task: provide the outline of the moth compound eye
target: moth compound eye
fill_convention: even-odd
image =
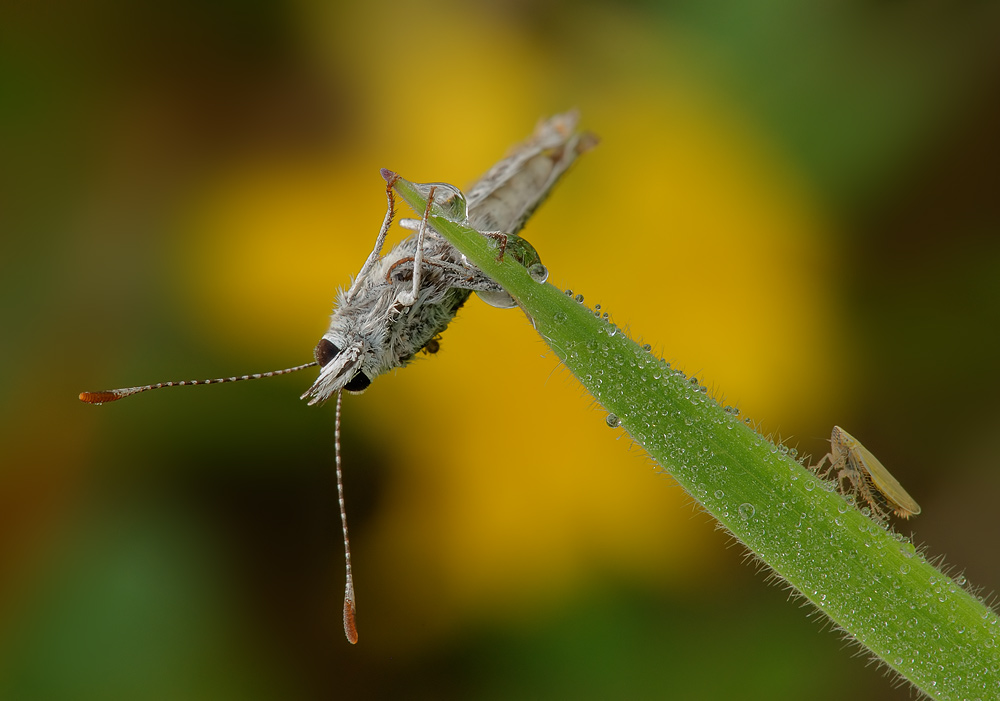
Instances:
[[[368,388],[371,383],[371,379],[367,377],[364,373],[358,372],[344,387],[344,389],[350,392],[361,392]]]
[[[323,337],[317,345],[314,351],[314,356],[321,367],[326,365],[340,353],[341,349],[327,339]]]

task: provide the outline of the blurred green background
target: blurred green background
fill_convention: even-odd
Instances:
[[[314,699],[342,697],[490,698],[881,699],[910,697],[768,578],[617,430],[545,348],[521,314],[470,302],[443,339],[441,352],[344,400],[344,462],[358,595],[360,644],[350,647],[342,633],[343,560],[333,477],[333,407],[309,408],[299,399],[312,374],[225,387],[171,390],[95,409],[75,400],[79,391],[261,371],[304,362],[327,325],[334,293],[361,267],[384,213],[382,166],[415,180],[469,184],[546,115],[575,106],[603,144],[584,156],[525,231],[550,268],[552,282],[610,310],[616,322],[801,452],[821,456],[834,423],[861,438],[925,509],[913,523],[896,524],[988,592],[997,591],[1000,274],[1000,41],[1000,4],[912,2],[439,2],[433,3],[93,2],[7,4],[0,19],[0,362],[0,697],[17,699]],[[499,463],[491,445],[517,445],[518,464]]]

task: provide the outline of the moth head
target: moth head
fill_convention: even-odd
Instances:
[[[303,394],[301,398],[309,398],[310,405],[324,402],[339,390],[343,389],[353,393],[363,392],[371,384],[371,380],[361,369],[364,354],[362,342],[358,341],[341,348],[324,335],[317,345],[314,352],[316,360],[320,366],[320,373],[313,385]]]

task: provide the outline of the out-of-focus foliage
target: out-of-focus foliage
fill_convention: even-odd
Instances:
[[[82,2],[59,10],[26,4],[0,21],[0,278],[3,319],[0,386],[0,565],[0,690],[16,698],[323,698],[338,694],[450,696],[664,694],[708,698],[887,698],[890,686],[762,582],[676,487],[654,475],[645,456],[614,438],[569,375],[555,366],[521,315],[470,302],[443,339],[441,352],[345,401],[344,457],[359,603],[360,645],[352,649],[339,629],[342,565],[333,475],[332,408],[314,409],[297,400],[309,377],[159,393],[96,409],[76,402],[79,390],[266,370],[306,361],[326,322],[336,288],[360,268],[383,216],[382,165],[415,180],[468,184],[545,115],[574,106],[604,142],[579,162],[525,231],[557,283],[603,305],[620,324],[803,452],[821,453],[834,422],[862,438],[925,508],[913,530],[985,587],[995,589],[996,407],[1000,263],[996,185],[1000,14],[992,5],[608,3],[283,4]],[[499,466],[489,448],[500,441],[522,447],[523,464]]]

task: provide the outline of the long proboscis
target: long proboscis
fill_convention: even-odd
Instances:
[[[223,378],[200,380],[190,380],[163,382],[149,385],[92,392],[80,392],[79,397],[81,402],[97,405],[118,400],[130,396],[144,392],[171,387],[228,383],[266,378],[288,374],[318,365],[317,360],[308,363],[280,370]]]

